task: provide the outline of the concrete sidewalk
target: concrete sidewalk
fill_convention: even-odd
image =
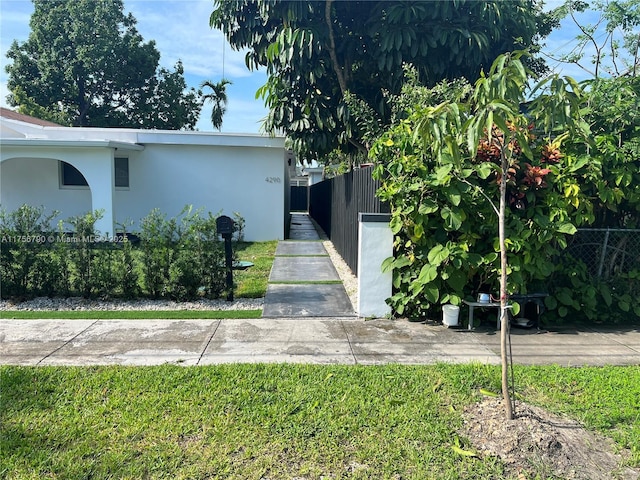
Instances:
[[[414,364],[479,362],[490,364],[499,364],[499,336],[491,327],[470,332],[463,329],[449,329],[444,326],[385,319],[367,321],[354,317],[334,318],[218,320],[3,320],[0,326],[0,364],[31,365],[156,365],[168,363],[183,365],[201,365],[240,362],[338,364],[363,364],[367,365],[393,363]],[[567,366],[594,365],[640,365],[640,327],[619,329],[569,328],[540,333],[535,330],[514,329],[512,333],[513,361],[517,364],[557,364]]]
[[[366,321],[356,317],[342,284],[337,282],[338,276],[309,218],[304,214],[293,214],[291,240],[279,242],[267,292],[263,316],[268,318],[239,320],[0,320],[0,364],[33,365],[158,365],[168,363],[184,365],[201,365],[237,362],[255,363],[376,364],[397,363],[414,364],[479,362],[497,365],[500,359],[499,337],[492,326],[484,326],[470,332],[465,329],[449,329],[441,325],[383,319]],[[618,329],[564,328],[542,333],[536,330],[514,329],[512,334],[514,364],[602,365],[640,365],[640,327]],[[337,283],[299,283],[307,281],[328,281]]]

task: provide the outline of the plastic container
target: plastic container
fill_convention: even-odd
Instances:
[[[459,306],[451,305],[447,304],[442,306],[443,317],[442,321],[444,325],[449,326],[457,326],[459,317],[460,308]]]

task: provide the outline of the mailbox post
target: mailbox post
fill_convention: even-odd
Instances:
[[[234,229],[234,222],[232,218],[223,215],[216,218],[216,225],[217,233],[223,237],[225,245],[225,261],[226,273],[227,301],[234,301],[233,290],[233,265],[232,246],[231,241]]]

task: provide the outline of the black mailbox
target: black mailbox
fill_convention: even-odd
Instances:
[[[234,221],[228,216],[221,215],[216,220],[216,225],[217,233],[223,237],[225,245],[225,258],[226,276],[227,298],[228,301],[233,301],[233,276],[232,271],[233,267],[232,262],[232,251],[231,240],[234,228]]]
[[[234,229],[234,223],[233,219],[227,216],[221,215],[216,220],[216,225],[217,233],[223,237],[227,235],[232,236]]]

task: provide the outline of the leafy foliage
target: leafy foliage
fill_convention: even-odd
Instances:
[[[640,229],[640,106],[640,79],[636,77],[618,77],[587,82],[585,119],[589,122],[594,140],[588,145],[567,139],[563,147],[564,160],[573,175],[573,181],[566,186],[566,194],[579,188],[583,196],[581,204],[585,207],[575,213],[595,228]],[[636,321],[640,316],[640,262],[636,252],[631,250],[636,262],[631,261],[625,270],[613,265],[614,270],[597,275],[588,271],[583,259],[567,256],[558,257],[558,266],[550,280],[556,296],[547,300],[547,306],[561,318],[582,318],[594,321]],[[628,235],[621,235],[613,245],[622,254],[628,250]]]
[[[319,1],[299,2],[252,0],[217,0],[210,21],[212,26],[222,29],[235,49],[248,49],[246,60],[248,68],[267,67],[268,81],[258,92],[270,110],[265,125],[267,131],[283,130],[291,140],[292,146],[301,158],[317,158],[337,148],[349,152],[366,150],[366,140],[359,135],[346,102],[347,91],[361,99],[381,125],[388,125],[392,109],[385,92],[396,94],[401,90],[404,63],[413,63],[425,83],[433,85],[443,78],[475,78],[483,66],[488,66],[502,52],[528,46],[536,41],[540,7],[536,2],[518,0],[508,2],[459,0],[455,2],[389,1]]]
[[[30,21],[31,31],[28,41],[22,43],[14,42],[6,55],[13,62],[5,67],[9,75],[10,104],[18,107],[21,112],[69,125],[80,126],[111,126],[141,128],[193,129],[199,115],[199,99],[196,90],[187,91],[182,64],[178,62],[173,71],[161,67],[156,74],[160,55],[153,41],[145,43],[135,27],[136,21],[133,16],[123,14],[123,0],[62,0],[58,1],[34,0],[35,9]]]
[[[2,279],[3,296],[24,296],[34,287],[37,292],[49,290],[53,280],[57,275],[57,268],[53,263],[47,268],[44,264],[42,250],[39,246],[48,233],[52,231],[51,222],[59,213],[54,211],[49,215],[45,215],[43,206],[35,207],[24,205],[12,212],[7,212],[4,208],[0,209],[0,233],[1,237],[0,260],[0,275]]]
[[[108,290],[110,281],[110,265],[103,253],[93,248],[91,244],[96,241],[95,223],[103,216],[103,211],[96,211],[73,217],[66,221],[73,227],[73,235],[69,237],[64,236],[64,240],[68,239],[71,246],[70,257],[71,263],[74,267],[74,278],[73,287],[86,298],[91,296],[97,290]]]
[[[578,226],[638,228],[640,210],[637,187],[640,168],[638,152],[638,84],[635,78],[602,79],[580,86],[571,80],[554,77],[540,83],[533,91],[535,99],[524,104],[524,83],[506,84],[495,76],[500,71],[508,75],[508,60],[478,81],[471,96],[468,89],[445,81],[434,90],[422,86],[414,75],[408,74],[405,86],[395,103],[401,107],[395,117],[395,125],[382,134],[371,150],[371,158],[377,162],[375,173],[384,183],[379,195],[392,205],[392,229],[396,236],[396,256],[387,260],[384,267],[394,270],[394,295],[390,301],[397,314],[421,317],[441,303],[459,304],[463,298],[474,299],[479,291],[497,291],[498,275],[505,270],[509,276],[508,292],[549,291],[547,318],[575,318],[616,321],[636,318],[639,314],[637,271],[620,272],[608,279],[593,279],[579,260],[563,252]],[[509,261],[506,270],[498,262],[498,209],[499,185],[504,171],[506,192],[505,240]],[[503,88],[504,100],[488,102],[481,97],[494,88]],[[509,159],[504,169],[499,166],[502,157]]]
[[[217,240],[216,219],[210,212],[206,218],[201,218],[201,211],[192,211],[191,206],[186,206],[178,218],[167,219],[160,211],[155,209],[141,221],[141,243],[143,274],[143,280],[148,291],[154,298],[169,297],[180,301],[196,298],[201,287],[208,298],[218,298],[225,288],[224,252],[222,243]]]
[[[566,142],[565,148],[567,156],[573,156],[574,169],[583,190],[588,197],[593,209],[593,225],[597,227],[632,228],[640,228],[640,192],[637,187],[640,183],[640,77],[619,77],[621,78],[600,79],[587,82],[588,88],[585,117],[590,124],[593,134],[593,141],[588,147],[578,142]]]
[[[77,294],[87,297],[117,297],[132,298],[140,295],[182,301],[201,297],[218,298],[226,289],[226,277],[224,249],[216,230],[216,217],[210,213],[204,216],[187,205],[178,218],[167,219],[159,210],[153,210],[142,220],[140,234],[131,236],[123,230],[113,242],[105,241],[95,229],[95,222],[100,218],[101,212],[91,212],[59,222],[57,233],[50,227],[51,222],[58,212],[46,216],[42,207],[31,207],[26,205],[11,213],[0,211],[0,237],[2,244],[0,251],[0,273],[3,277],[1,298],[24,298],[38,295],[63,296]],[[244,219],[235,212],[236,229],[234,241],[241,242]],[[139,246],[132,243],[131,238],[139,239]]]
[[[548,93],[539,96],[531,105],[528,116],[520,112],[526,78],[524,67],[516,55],[500,57],[487,76],[478,81],[472,95],[465,96],[459,92],[439,104],[417,103],[408,107],[405,118],[383,135],[371,150],[371,156],[378,163],[374,173],[384,182],[379,194],[392,205],[391,227],[396,235],[396,256],[384,265],[393,269],[396,292],[391,300],[396,313],[421,317],[434,306],[444,303],[460,304],[462,298],[475,298],[478,291],[496,291],[499,275],[504,269],[499,262],[498,221],[498,201],[501,181],[504,175],[508,203],[505,217],[506,243],[508,254],[509,293],[530,291],[542,285],[555,268],[554,257],[566,243],[566,235],[576,231],[570,213],[580,207],[581,191],[570,190],[567,196],[564,187],[571,182],[571,173],[563,167],[550,144],[550,137],[544,134],[545,125],[559,126],[548,115],[566,107],[576,114],[580,89],[574,82],[558,79],[551,81]],[[413,81],[404,86],[407,92],[426,89]],[[581,125],[577,122],[564,122],[564,128],[578,132]],[[541,132],[530,131],[531,119],[541,126]]]
[[[141,230],[140,234],[143,270],[142,275],[145,288],[154,299],[166,295],[166,284],[169,278],[169,270],[176,252],[171,248],[177,239],[177,230],[176,219],[166,219],[166,215],[161,213],[159,209],[154,209],[140,221]]]

